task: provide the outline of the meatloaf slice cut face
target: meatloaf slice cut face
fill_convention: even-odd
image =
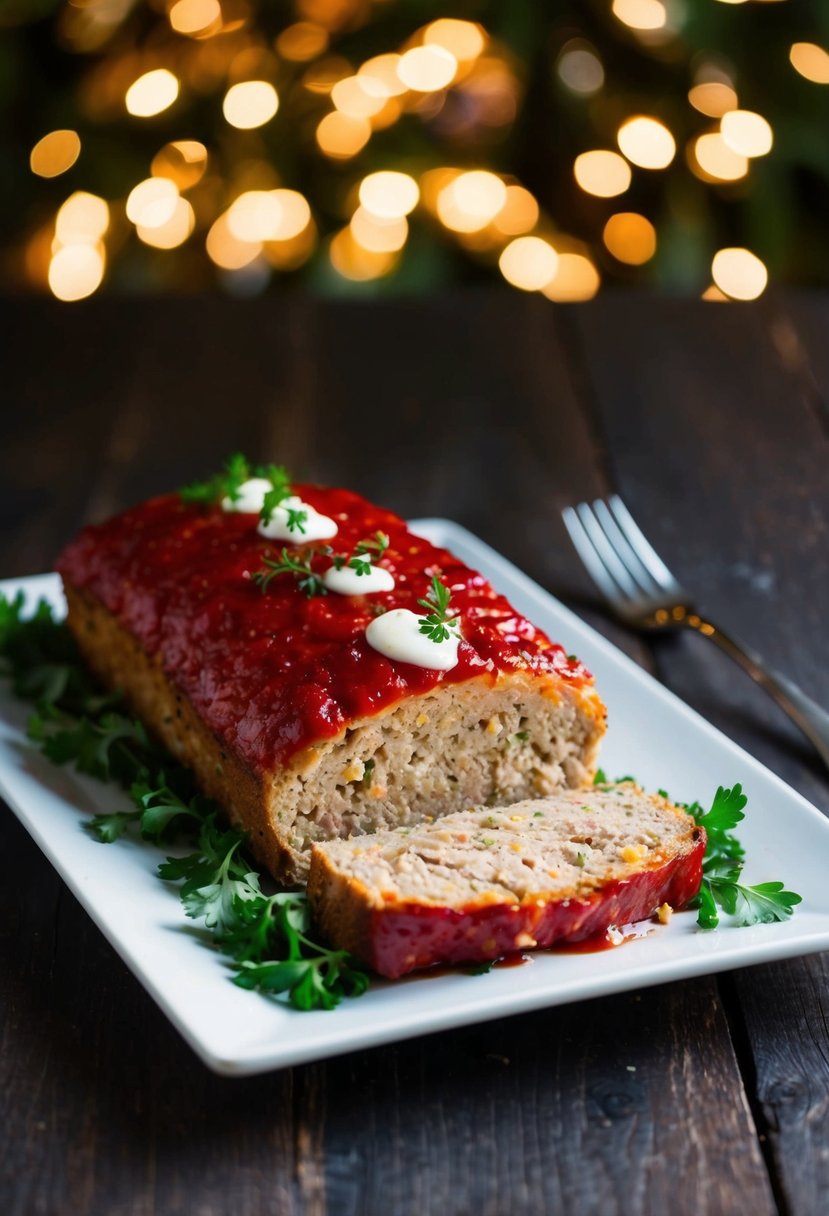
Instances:
[[[505,808],[472,808],[427,824],[377,833],[374,837],[317,844],[313,850],[308,891],[314,918],[332,943],[354,954],[389,979],[438,963],[486,961],[508,953],[582,940],[605,932],[609,927],[647,918],[663,903],[680,908],[699,891],[706,835],[685,811],[628,783],[518,802]]]

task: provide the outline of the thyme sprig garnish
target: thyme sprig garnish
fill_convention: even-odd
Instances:
[[[344,996],[359,996],[368,989],[368,973],[347,952],[331,949],[314,939],[305,893],[264,893],[257,871],[245,853],[246,837],[235,829],[223,827],[220,806],[199,794],[190,771],[149,738],[142,724],[127,714],[118,695],[102,693],[86,669],[67,626],[55,621],[51,608],[42,600],[31,618],[25,619],[23,594],[9,600],[0,595],[0,667],[17,695],[37,704],[29,725],[29,737],[57,764],[71,764],[80,772],[127,788],[133,807],[95,816],[83,825],[97,840],[108,844],[131,832],[155,844],[175,839],[193,842],[194,851],[184,857],[169,857],[158,867],[161,879],[181,884],[180,897],[187,916],[202,921],[214,946],[227,958],[236,985],[280,997],[301,1010],[334,1008]]]
[[[443,642],[451,636],[450,630],[459,628],[457,617],[450,615],[451,591],[440,579],[438,575],[434,574],[431,581],[431,586],[426,598],[417,601],[420,606],[427,610],[427,614],[420,619],[419,632],[427,636],[435,643]]]
[[[291,574],[296,577],[300,588],[310,598],[317,595],[327,595],[327,590],[323,581],[323,575],[313,570],[311,563],[313,557],[319,555],[330,556],[331,550],[329,546],[325,546],[306,551],[301,554],[289,551],[286,547],[282,548],[278,561],[263,555],[264,568],[257,571],[251,576],[262,591],[266,592],[273,578],[282,574]]]

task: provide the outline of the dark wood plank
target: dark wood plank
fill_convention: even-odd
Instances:
[[[101,1213],[345,1212],[542,1210],[663,1212],[675,1194],[677,1175],[704,1178],[694,1210],[775,1210],[716,987],[705,981],[524,1017],[249,1081],[225,1082],[206,1073],[117,959],[19,828],[4,820],[6,855],[21,858],[19,882],[0,891],[0,950],[13,983],[0,1072],[4,1125],[16,1130],[0,1151],[10,1211]],[[21,470],[47,428],[56,425],[54,473],[70,479],[44,514],[40,563],[80,518],[100,514],[209,470],[234,446],[285,462],[320,480],[343,480],[409,514],[448,514],[476,529],[546,585],[581,597],[588,591],[557,518],[560,505],[608,488],[603,432],[584,414],[580,368],[547,303],[498,293],[440,302],[356,307],[287,301],[106,303],[107,315],[88,311],[107,341],[78,321],[66,348],[93,341],[98,388],[92,405],[60,430],[53,410],[34,417],[14,453]],[[29,329],[20,310],[20,348],[49,343],[72,311],[39,306]],[[60,390],[59,371],[43,368],[31,400],[55,402]],[[81,470],[71,462],[85,439],[106,436]],[[637,639],[608,627],[643,662],[648,653]],[[32,548],[13,536],[9,551],[23,560]],[[60,507],[74,493],[72,526]],[[705,1109],[706,1120],[689,1125],[689,1112]],[[91,401],[93,381],[79,381]]]
[[[326,1131],[326,1184],[330,1212],[339,1214],[390,1211],[407,1216],[453,1212],[561,1212],[662,1214],[675,1209],[714,1214],[735,1210],[775,1211],[755,1141],[745,1133],[752,1121],[735,1075],[728,1034],[712,980],[622,996],[473,1027],[463,1031],[333,1062],[329,1067],[331,1090]],[[353,1094],[364,1094],[369,1135],[355,1138]],[[677,1197],[679,1179],[699,1179],[694,1199]],[[711,1045],[703,1063],[693,1045],[701,1040]],[[717,1135],[708,1135],[704,1123],[716,1120]],[[694,1120],[693,1113],[705,1110],[705,1119]]]
[[[817,401],[829,387],[828,366],[818,361],[819,338],[814,330],[782,340],[781,315],[790,326],[795,312],[666,303],[657,311],[645,304],[609,300],[580,315],[579,327],[620,489],[647,535],[716,621],[740,634],[821,702],[829,705],[823,606],[829,586],[829,439]],[[825,957],[739,972],[723,984],[746,1076],[754,1092],[773,1173],[787,1212],[809,1214],[822,1209],[816,1198],[829,1188],[829,1160],[815,1148],[829,1137],[829,1037],[825,1015],[829,995]],[[826,770],[770,701],[710,646],[691,636],[654,646],[659,672],[668,684],[823,809],[829,810]],[[816,359],[806,367],[800,358],[807,349]],[[711,781],[734,779],[740,774],[717,774]],[[796,888],[797,874],[784,875]],[[825,315],[818,303],[810,315]]]

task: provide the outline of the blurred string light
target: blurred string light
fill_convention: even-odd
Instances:
[[[496,150],[519,113],[523,89],[521,66],[481,22],[442,14],[389,45],[371,37],[360,55],[353,31],[380,17],[369,4],[355,0],[299,0],[288,23],[264,36],[254,0],[71,0],[61,15],[62,35],[73,50],[99,57],[82,86],[87,121],[114,122],[123,110],[163,135],[121,194],[108,200],[77,190],[59,209],[54,224],[32,232],[26,265],[62,299],[81,299],[101,286],[110,256],[118,255],[127,234],[155,250],[199,248],[233,290],[258,290],[272,273],[297,269],[317,253],[340,278],[357,283],[383,279],[399,267],[415,227],[485,265],[496,266],[509,284],[562,303],[589,298],[600,288],[602,276],[626,275],[658,258],[661,233],[646,214],[656,172],[691,173],[727,201],[751,186],[752,161],[774,151],[774,132],[767,118],[740,105],[744,83],[726,60],[710,48],[691,59],[680,99],[660,116],[638,112],[634,96],[627,101],[593,41],[570,26],[562,46],[550,48],[549,71],[583,138],[572,152],[572,178],[561,187],[575,201],[572,224],[593,237],[590,244],[562,231]],[[611,0],[606,22],[639,54],[679,63],[689,6],[681,0]],[[718,298],[750,299],[764,290],[768,275],[762,262],[747,250],[723,249],[714,258],[710,291]],[[81,128],[49,131],[30,148],[31,173],[47,179],[74,169],[87,133]],[[787,52],[794,71],[813,83],[829,83],[829,54],[815,43],[797,42]],[[158,23],[141,51],[128,45],[131,14],[140,7]],[[206,135],[199,107],[216,115],[213,140]],[[400,140],[380,134],[401,123]],[[291,177],[312,190],[292,189]],[[678,140],[685,156],[675,165]]]
[[[603,240],[607,249],[618,261],[635,266],[643,265],[653,257],[656,251],[657,238],[655,226],[643,215],[633,212],[618,212],[609,218],[603,230]]]
[[[44,136],[35,144],[30,153],[30,167],[33,173],[44,178],[52,178],[64,173],[74,165],[81,153],[81,141],[75,130],[61,129],[55,130]]]
[[[732,151],[748,158],[763,156],[770,152],[773,144],[773,135],[771,126],[761,115],[749,111],[734,109],[724,114],[721,120],[720,128],[723,140]]]
[[[271,83],[263,80],[247,80],[233,85],[227,90],[222,105],[222,111],[227,122],[237,129],[248,130],[258,128],[269,122],[277,113],[279,102],[277,91]]]
[[[179,80],[172,72],[165,68],[158,68],[145,73],[132,82],[125,94],[125,107],[131,115],[144,118],[156,116],[170,107],[176,100],[179,94]]]
[[[829,52],[817,44],[806,42],[793,43],[790,49],[789,56],[790,61],[795,70],[806,79],[816,84],[829,84]]]
[[[633,175],[628,164],[621,155],[609,150],[592,150],[580,154],[575,160],[573,170],[578,185],[587,193],[603,198],[615,197],[625,192],[630,186]]]
[[[733,299],[745,301],[754,299],[760,296],[767,285],[768,276],[765,264],[754,254],[745,248],[723,248],[715,254],[712,262],[711,271],[714,283],[724,295]]]
[[[617,133],[617,142],[621,151],[632,164],[643,168],[653,170],[660,170],[668,167],[675,156],[676,145],[672,134],[664,124],[655,118],[640,115],[632,117],[621,125]]]

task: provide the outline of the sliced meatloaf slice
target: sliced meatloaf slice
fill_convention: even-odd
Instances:
[[[508,953],[582,940],[617,926],[650,917],[660,905],[682,906],[699,891],[706,834],[685,811],[628,783],[522,801],[501,809],[473,808],[416,827],[380,832],[372,837],[314,845],[308,891],[313,914],[321,930],[337,946],[348,950],[389,979],[434,964],[490,960]]]

